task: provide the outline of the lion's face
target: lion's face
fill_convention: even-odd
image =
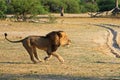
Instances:
[[[60,44],[61,46],[70,45],[71,43],[71,42],[68,38],[67,34],[63,31],[59,32],[61,35],[60,40]]]
[[[47,36],[50,40],[52,44],[52,45],[61,46],[70,45],[71,41],[68,39],[67,34],[63,31],[52,31],[54,32],[49,32],[51,33],[47,34]]]

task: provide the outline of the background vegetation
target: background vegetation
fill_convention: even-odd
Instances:
[[[60,12],[61,7],[65,8],[64,9],[64,12],[67,13],[80,13],[91,12],[95,12],[99,11],[99,12],[103,11],[107,11],[113,9],[115,6],[115,0],[0,0],[0,18],[4,18],[5,16],[5,14],[15,14],[18,20],[19,17],[23,19],[24,20],[26,20],[26,16],[24,15],[28,14],[32,14],[30,15],[33,16],[37,14],[41,14],[50,13],[48,12],[52,13],[56,13]],[[120,5],[120,0],[119,3]]]

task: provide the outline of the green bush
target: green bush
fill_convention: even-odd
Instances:
[[[19,14],[20,18],[22,15],[22,18],[26,18],[27,16],[25,15],[29,14],[33,16],[34,15],[40,14],[44,14],[49,12],[56,13],[60,12],[60,9],[63,8],[64,8],[64,12],[67,13],[81,13],[90,12],[103,11],[107,11],[113,9],[115,6],[115,0],[96,0],[96,2],[92,3],[93,0],[11,0],[9,4],[8,2],[6,5],[6,0],[0,0],[0,8],[1,14],[6,14],[4,13],[11,14],[15,14],[17,17]],[[119,6],[120,4],[120,0],[119,1]]]
[[[12,0],[8,7],[9,7],[9,11],[14,14],[15,14],[16,18],[19,19],[19,18],[23,20],[24,21],[26,21],[27,17],[27,14],[31,15],[31,16],[39,14],[43,14],[46,13],[46,12],[41,4],[39,0]]]
[[[1,10],[0,12],[0,19],[5,19],[6,17],[6,16]]]
[[[80,9],[79,4],[77,0],[62,0],[64,5],[67,5],[65,6],[64,6],[65,12],[70,13],[79,13],[80,11]]]
[[[49,14],[48,17],[48,23],[53,23],[58,22],[56,20],[57,18],[53,15]]]
[[[95,12],[99,10],[98,6],[96,4],[88,3],[85,5],[85,10],[86,8],[87,12]]]
[[[100,11],[108,11],[114,8],[115,6],[115,0],[98,0],[97,2],[99,10]]]
[[[65,12],[68,13],[79,13],[79,4],[77,0],[41,0],[42,4],[46,7],[44,8],[50,12],[54,12],[52,13],[56,12],[60,12],[60,8],[63,7]]]
[[[60,7],[62,6],[62,2],[59,0],[41,0],[42,6],[43,4],[46,11],[47,9],[47,11],[55,13],[56,12],[60,12]]]
[[[99,10],[98,6],[95,2],[94,4],[89,2],[90,3],[86,3],[85,1],[81,2],[80,3],[80,12],[82,13],[91,12],[95,12]]]
[[[5,1],[6,0],[0,0],[0,11],[5,12],[7,11],[7,7]]]
[[[5,12],[7,11],[7,7],[5,1],[6,0],[0,0],[0,19],[4,19],[5,17]]]

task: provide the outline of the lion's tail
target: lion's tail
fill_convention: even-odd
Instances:
[[[7,38],[7,33],[4,33],[5,37],[6,40],[12,43],[18,43],[23,41],[24,40],[12,41]]]

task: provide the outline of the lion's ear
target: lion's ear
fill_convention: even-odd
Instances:
[[[62,36],[61,32],[57,32],[57,34],[59,37],[60,39]]]
[[[58,31],[57,34],[59,37],[60,38],[62,38],[65,33],[64,31]]]

